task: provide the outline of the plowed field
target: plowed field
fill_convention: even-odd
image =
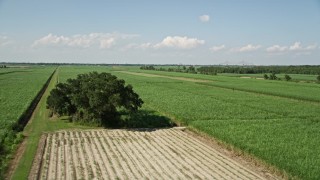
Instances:
[[[217,151],[217,150],[189,134],[177,128],[169,128],[171,129],[143,130],[88,130],[62,131],[46,134],[38,154],[39,158],[34,162],[33,169],[30,174],[29,179],[140,179],[144,178],[157,179],[263,179],[262,177]]]

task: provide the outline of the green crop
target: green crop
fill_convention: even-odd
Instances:
[[[17,143],[22,137],[16,134],[20,131],[23,126],[21,121],[27,113],[28,109],[32,102],[45,84],[48,79],[53,72],[56,67],[25,67],[21,68],[12,68],[0,69],[0,147],[1,151],[0,156],[0,173],[5,169],[6,163],[8,156],[15,148]]]

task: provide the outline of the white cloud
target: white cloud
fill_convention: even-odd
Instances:
[[[199,15],[199,20],[202,22],[208,22],[210,20],[210,16],[208,15],[201,15],[200,17]]]
[[[220,51],[226,48],[225,45],[222,45],[218,46],[214,46],[210,48],[210,50],[215,52]]]
[[[302,43],[298,42],[295,42],[294,44],[289,47],[289,50],[293,51],[302,50],[303,49],[300,44]]]
[[[255,45],[249,44],[247,45],[242,47],[236,48],[231,49],[231,51],[236,52],[248,52],[257,50],[261,48],[261,45]]]
[[[139,44],[137,43],[131,43],[125,46],[122,50],[137,49],[143,50],[152,49],[156,50],[159,49],[164,48],[183,49],[192,49],[204,44],[205,42],[204,40],[200,40],[196,38],[189,38],[185,36],[184,37],[180,36],[166,36],[162,41],[158,43],[154,43],[148,42]]]
[[[277,45],[273,45],[273,46],[267,48],[266,51],[271,53],[278,52],[283,52],[288,50],[288,47],[284,46]]]
[[[312,44],[314,45],[310,45],[305,48],[305,50],[313,50],[317,49],[317,44]],[[320,48],[320,47],[319,46],[319,48]]]
[[[41,38],[42,39],[36,40],[33,44],[33,46],[43,45],[54,44],[66,44],[69,40],[69,39],[63,36],[59,36],[53,35],[51,33],[46,36]]]
[[[89,48],[87,47],[97,46],[101,49],[106,49],[110,48],[115,44],[116,40],[127,39],[139,36],[137,35],[130,34],[112,33],[93,33],[81,35],[81,34],[74,35],[67,37],[69,36],[60,36],[49,33],[48,35],[41,38],[37,40],[33,43],[32,47],[45,46],[63,46],[76,47]]]
[[[297,52],[301,51],[299,52],[304,51],[308,51],[315,50],[317,48],[317,44],[314,44],[306,46],[301,46],[301,43],[299,42],[295,42],[294,44],[290,46],[289,50],[292,51],[299,51]]]
[[[6,36],[1,36],[0,34],[0,47],[3,47],[8,45],[12,43],[12,41]]]
[[[288,46],[273,45],[273,46],[266,48],[266,51],[270,53],[274,53],[291,52],[302,52],[311,51],[317,49],[317,44],[314,44],[303,47],[300,42],[294,42],[292,45]]]
[[[170,37],[172,36],[167,36],[167,37],[163,39],[163,41],[155,45],[154,44],[154,48],[158,49],[159,48],[167,47],[171,48],[186,49],[190,49],[198,47],[200,45],[204,44],[205,42],[204,40],[200,40],[196,38],[189,38],[185,36],[184,37],[178,36]]]
[[[152,47],[152,44],[150,43],[144,43],[140,45],[139,48],[144,49],[146,49]]]
[[[127,45],[123,48],[122,49],[122,50],[135,49],[140,49],[144,50],[152,48],[154,48],[154,45],[152,43],[148,42],[146,43],[139,44],[135,43],[132,43]]]
[[[109,38],[107,39],[101,39],[100,42],[100,49],[107,49],[111,47],[114,43],[115,39],[113,38]]]

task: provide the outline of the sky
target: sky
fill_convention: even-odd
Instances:
[[[97,0],[93,1],[75,0],[30,0],[26,1],[10,0],[0,0],[0,62],[96,63],[117,64],[176,64],[209,65],[227,64],[246,65],[320,65],[320,0],[160,0]]]

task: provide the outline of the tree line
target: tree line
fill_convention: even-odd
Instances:
[[[197,69],[198,72],[202,74],[215,73],[227,73],[246,74],[261,74],[265,73],[286,74],[308,74],[313,75],[320,74],[320,66],[303,65],[301,66],[203,66]]]
[[[168,68],[167,69],[163,67],[155,68],[155,66],[151,65],[143,65],[145,66],[141,66],[140,69],[145,70],[152,70],[161,71],[176,72],[191,73],[195,73],[193,74],[199,73],[195,70],[197,69],[193,66],[168,66]]]
[[[168,69],[161,66],[158,68],[152,65],[145,65],[140,67],[140,69],[145,70],[152,70],[161,71],[176,72],[200,74],[213,75],[217,75],[217,73],[222,73],[245,74],[263,74],[264,79],[273,80],[282,80],[275,75],[278,74],[285,74],[284,80],[289,81],[293,79],[287,74],[304,74],[317,75],[316,79],[320,84],[320,66],[303,65],[301,66],[204,66],[197,68],[194,66],[179,66],[181,65],[175,66],[168,66]]]
[[[158,69],[156,66],[150,65],[144,65],[146,66],[141,66],[140,69],[149,70],[167,71],[178,72],[197,73],[204,74],[215,75],[218,73],[223,73],[246,74],[263,74],[267,73],[284,74],[306,74],[315,75],[320,74],[320,66],[318,65],[312,65],[290,66],[202,66],[198,68],[195,68],[195,66],[168,66],[168,68],[161,67],[161,65]]]

